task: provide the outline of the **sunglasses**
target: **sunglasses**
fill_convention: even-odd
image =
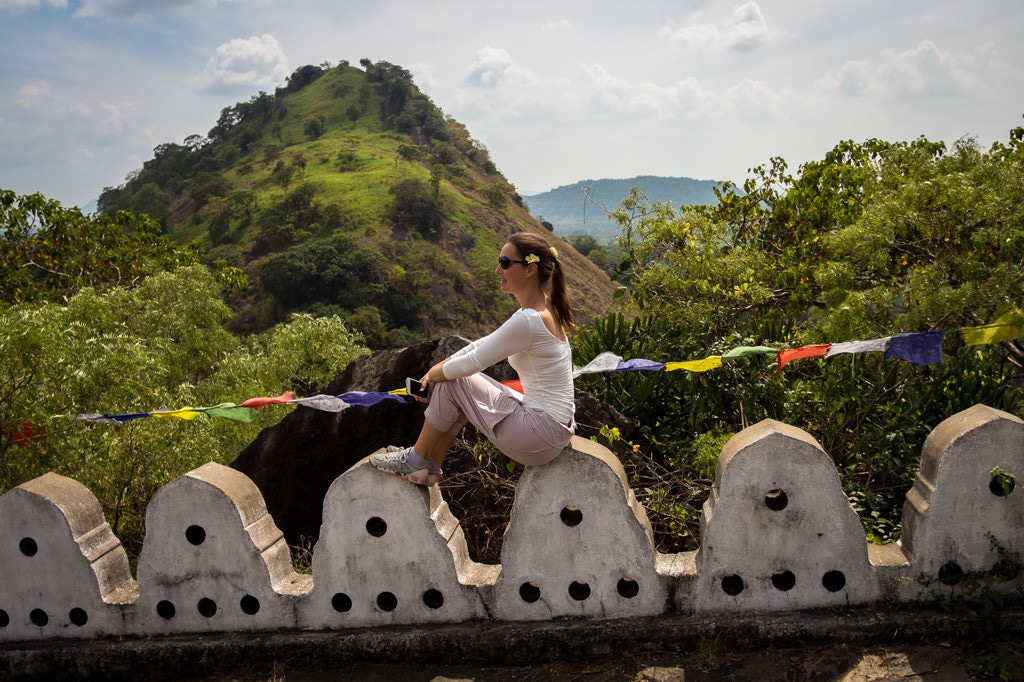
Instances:
[[[498,257],[498,261],[499,265],[502,270],[507,270],[513,263],[517,263],[526,265],[528,263],[524,260],[519,260],[511,259],[503,255]]]

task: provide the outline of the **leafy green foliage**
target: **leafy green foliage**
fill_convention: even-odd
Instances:
[[[418,232],[426,236],[435,235],[439,230],[443,214],[439,195],[436,189],[428,183],[414,179],[406,179],[391,188],[391,193],[394,197],[394,217],[397,222],[409,224]]]
[[[183,248],[175,245],[163,234],[160,225],[151,218],[122,211],[110,217],[106,215],[84,216],[78,208],[64,208],[59,202],[45,198],[41,194],[23,195],[0,189],[0,307],[13,303],[59,300],[80,287],[104,288],[129,285],[150,274],[179,265],[197,263],[199,254],[195,247]]]
[[[324,387],[343,367],[367,350],[338,317],[299,316],[264,333],[241,340],[223,329],[229,315],[216,277],[201,265],[149,276],[132,289],[114,289],[104,294],[88,287],[71,296],[65,304],[15,305],[0,313],[0,491],[50,471],[72,477],[89,487],[98,497],[114,530],[134,555],[143,537],[144,511],[150,497],[161,485],[210,460],[228,463],[264,428],[279,420],[282,408],[265,408],[251,424],[200,416],[188,424],[169,418],[145,418],[119,425],[97,424],[73,419],[78,412],[129,413],[165,408],[209,406],[292,389],[308,395]],[[27,424],[37,438],[16,442],[15,436]]]
[[[780,158],[754,170],[741,189],[727,183],[718,188],[718,204],[676,209],[664,202],[649,203],[637,187],[613,214],[621,229],[619,244],[624,257],[616,273],[640,315],[629,328],[622,319],[608,317],[576,335],[574,361],[582,365],[602,350],[662,361],[700,359],[744,344],[781,348],[986,324],[1002,316],[1022,320],[1024,245],[1024,129],[1016,129],[1009,142],[984,153],[967,139],[951,148],[922,139],[910,143],[842,142],[820,162],[807,163],[793,176]],[[924,438],[941,420],[978,402],[1024,415],[1024,352],[1019,341],[969,348],[954,334],[946,337],[941,365],[919,366],[870,354],[796,363],[779,372],[754,359],[735,360],[707,373],[667,372],[644,376],[582,377],[580,381],[637,421],[675,464],[706,467],[708,443],[762,419],[773,418],[809,430],[836,461],[848,495],[864,521],[869,538],[882,542],[897,539],[903,496],[912,482]]]

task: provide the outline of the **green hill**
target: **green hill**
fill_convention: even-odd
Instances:
[[[532,215],[552,225],[556,233],[565,236],[578,233],[589,234],[601,241],[613,239],[619,234],[619,227],[607,217],[604,209],[614,210],[629,193],[631,187],[639,186],[650,202],[662,201],[671,203],[676,207],[699,204],[714,205],[718,201],[713,189],[721,182],[677,177],[639,176],[631,179],[613,179],[585,180],[562,186],[540,194],[524,196]]]
[[[498,292],[493,266],[505,238],[514,231],[532,231],[548,235],[563,256],[571,286],[577,290],[583,320],[611,307],[613,285],[596,266],[542,226],[524,207],[522,198],[464,126],[445,114],[414,84],[408,71],[387,62],[360,61],[361,69],[347,64],[299,67],[274,94],[263,93],[224,109],[208,135],[190,135],[183,144],[165,143],[120,187],[103,189],[97,207],[106,214],[125,209],[155,216],[179,243],[202,242],[208,259],[244,268],[250,287],[232,298],[235,331],[257,331],[275,324],[294,311],[341,315],[353,328],[364,333],[371,347],[391,346],[452,333],[473,336],[493,328],[509,314],[515,302]]]

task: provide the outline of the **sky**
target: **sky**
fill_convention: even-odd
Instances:
[[[0,0],[0,187],[22,194],[39,192],[68,206],[86,206],[152,157],[154,147],[210,131],[223,108],[280,86],[298,66],[384,60],[409,70],[419,88],[446,113],[465,125],[520,194],[531,195],[583,180],[658,175],[742,183],[754,169],[780,156],[794,173],[802,163],[819,160],[840,141],[931,139],[948,144],[971,137],[985,150],[1024,122],[1024,1],[1006,0],[533,0]]]

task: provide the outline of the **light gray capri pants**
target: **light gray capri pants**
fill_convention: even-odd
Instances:
[[[467,377],[432,384],[425,416],[430,425],[439,431],[455,435],[469,422],[507,456],[524,465],[540,465],[551,461],[568,445],[575,428],[575,421],[564,424],[558,422],[544,410],[524,406],[519,393],[482,373],[476,373]]]

